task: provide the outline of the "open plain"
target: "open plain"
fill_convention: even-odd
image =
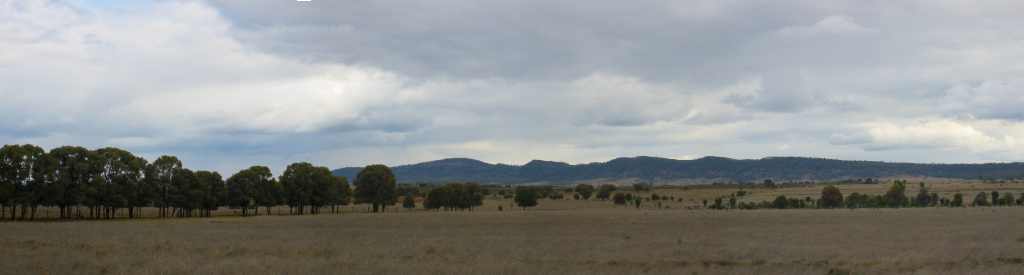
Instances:
[[[506,200],[488,200],[480,210],[459,212],[403,211],[376,214],[356,213],[314,215],[59,222],[0,222],[0,274],[506,274],[941,274],[1022,274],[1024,265],[1024,208],[1014,207],[823,210],[690,210],[680,207],[665,209],[614,207],[606,201],[542,200],[540,207],[524,211],[517,209],[494,210]]]

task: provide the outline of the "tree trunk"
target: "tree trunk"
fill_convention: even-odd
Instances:
[[[377,203],[373,203],[372,206],[372,211],[373,213],[377,213],[379,210],[380,205]]]

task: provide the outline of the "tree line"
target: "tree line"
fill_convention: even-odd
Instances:
[[[765,208],[778,209],[823,208],[891,208],[918,207],[965,207],[969,205],[974,207],[991,206],[1024,206],[1024,193],[1017,196],[1009,192],[1001,193],[997,191],[979,192],[969,204],[965,201],[963,193],[956,193],[949,197],[945,197],[930,191],[924,183],[920,183],[917,194],[912,196],[908,196],[906,190],[908,182],[903,180],[896,180],[884,194],[872,195],[855,192],[845,196],[838,187],[832,185],[826,186],[822,189],[820,197],[816,199],[809,197],[799,198],[780,195],[771,201],[749,202],[738,202],[736,193],[726,197],[717,197],[712,204],[705,201],[705,207],[712,209],[761,209]]]
[[[92,150],[76,146],[63,146],[46,151],[36,145],[6,145],[0,148],[0,219],[36,219],[38,207],[58,207],[60,219],[110,219],[127,210],[128,218],[140,218],[142,207],[157,207],[157,217],[179,217],[210,216],[212,211],[225,206],[241,210],[241,216],[259,215],[259,208],[263,207],[268,215],[272,206],[287,205],[291,215],[318,214],[327,206],[331,212],[337,212],[337,206],[362,203],[371,204],[374,212],[396,203],[395,178],[389,167],[382,165],[369,165],[356,176],[354,191],[345,177],[334,176],[328,168],[304,162],[293,163],[276,179],[267,166],[253,166],[242,170],[225,179],[216,171],[194,171],[183,167],[182,162],[174,156],[161,156],[151,162],[122,149],[110,147]]]

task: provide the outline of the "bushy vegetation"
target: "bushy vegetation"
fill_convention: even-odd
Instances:
[[[584,200],[588,200],[593,194],[595,189],[592,185],[586,184],[579,184],[575,186],[574,191],[578,194],[580,198]]]
[[[605,200],[609,199],[613,192],[617,190],[616,186],[614,185],[608,184],[604,184],[599,186],[597,191],[596,198],[601,200]]]
[[[704,200],[704,207],[711,209],[763,209],[767,208],[780,209],[809,208],[888,208],[911,207],[964,207],[963,193],[956,193],[950,198],[941,197],[937,193],[929,192],[929,188],[922,183],[919,185],[918,194],[911,200],[905,195],[907,181],[897,180],[893,184],[884,195],[869,195],[855,192],[844,197],[838,187],[831,185],[826,186],[822,189],[821,197],[815,200],[809,197],[801,198],[792,198],[780,195],[770,201],[752,202],[737,202],[737,192],[725,197],[718,197],[710,204]],[[981,192],[976,195],[971,205],[976,207],[985,206],[1019,206],[1024,205],[1024,194],[1019,198],[1010,193],[1000,193],[996,191],[990,192]],[[728,198],[728,204],[724,203]]]
[[[524,210],[530,207],[538,206],[538,188],[534,187],[524,186],[519,186],[521,187],[516,187],[514,200],[516,205],[524,209]]]
[[[428,194],[423,208],[430,209],[457,210],[471,210],[475,207],[481,206],[483,202],[483,190],[478,183],[450,183],[443,186],[432,189]]]

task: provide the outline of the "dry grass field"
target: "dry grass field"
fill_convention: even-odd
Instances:
[[[0,222],[0,274],[641,274],[1024,274],[1024,207],[824,210],[687,210],[683,207],[703,198],[732,193],[736,188],[673,188],[654,191],[684,198],[683,202],[666,203],[667,209],[617,207],[606,201],[542,200],[539,207],[526,211],[508,208],[509,200],[489,200],[476,212],[401,211],[367,215],[352,207],[343,215],[234,217],[58,222]],[[1016,192],[1020,186],[942,184],[933,187],[937,192],[965,192],[966,198],[987,188]],[[817,197],[820,186],[753,190],[752,198],[771,197],[779,193]],[[841,186],[845,194],[862,187],[866,193],[884,190],[884,186]],[[496,211],[500,204],[506,211]]]

